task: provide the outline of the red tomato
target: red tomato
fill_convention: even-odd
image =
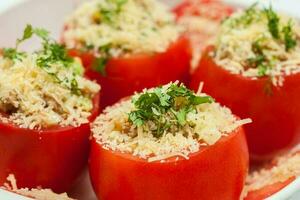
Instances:
[[[78,127],[55,127],[39,130],[41,131],[20,128],[12,124],[0,123],[0,185],[7,181],[6,179],[9,174],[14,174],[16,178],[18,187],[24,187],[35,188],[40,185],[44,188],[50,188],[57,192],[64,192],[70,189],[86,165],[88,157],[90,145],[89,144],[90,128],[89,123],[83,124]],[[94,99],[94,107],[89,120],[93,122],[99,111],[99,94]]]
[[[299,102],[300,96],[300,73],[290,75],[285,77],[284,85],[280,87],[273,86],[267,77],[259,78],[255,80],[239,75],[233,74],[221,67],[216,65],[212,58],[208,55],[214,48],[209,47],[200,62],[198,67],[193,75],[192,80],[190,85],[192,89],[196,90],[200,82],[204,82],[204,91],[212,96],[219,102],[230,108],[234,113],[242,118],[251,118],[253,123],[245,125],[245,129],[250,153],[254,159],[268,159],[272,154],[289,147],[300,141],[300,106]]]
[[[201,57],[201,54],[205,47],[209,45],[213,41],[216,39],[216,34],[218,33],[221,23],[224,18],[229,16],[234,10],[233,8],[217,0],[185,0],[180,4],[173,10],[177,16],[177,22],[184,27],[186,31],[186,35],[189,39],[192,45],[193,51],[193,55],[191,72],[192,70],[193,72],[198,62]],[[198,18],[198,21],[194,20]]]
[[[89,165],[90,175],[93,187],[99,199],[108,200],[122,199],[125,200],[190,200],[238,200],[243,187],[248,168],[248,151],[243,129],[240,127],[226,137],[221,138],[216,144],[208,147],[202,147],[199,152],[191,154],[188,160],[180,158],[177,162],[175,158],[170,158],[163,162],[158,161],[149,163],[148,161],[129,154],[114,151],[105,149],[93,139],[92,144]]]
[[[245,200],[262,200],[267,198],[278,192],[285,187],[295,180],[295,177],[291,177],[286,180],[287,181],[282,182],[278,182],[270,185],[268,185],[260,189],[252,191],[250,191],[244,199]]]
[[[162,53],[146,54],[132,55],[128,57],[114,58],[110,59],[105,66],[106,76],[101,75],[101,73],[95,71],[92,67],[93,62],[95,59],[92,54],[75,50],[70,50],[70,55],[74,56],[78,56],[81,58],[86,69],[86,75],[91,79],[96,80],[101,86],[101,103],[103,108],[116,102],[123,97],[131,95],[136,91],[140,91],[145,88],[149,88],[165,84],[171,81],[179,80],[185,83],[187,83],[189,76],[189,71],[191,55],[189,41],[182,36],[178,41],[170,46],[166,52]]]
[[[179,4],[173,11],[176,13],[179,18],[183,16],[188,15],[199,16],[218,21],[220,21],[229,15],[234,11],[234,8],[225,4],[218,0],[184,0],[183,3]]]

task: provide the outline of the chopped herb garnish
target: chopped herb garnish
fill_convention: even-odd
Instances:
[[[106,76],[106,72],[105,68],[108,61],[110,57],[109,52],[110,48],[110,44],[106,44],[98,48],[98,53],[99,51],[100,55],[96,56],[92,64],[92,69],[99,73],[103,76]]]
[[[19,52],[14,48],[4,48],[2,53],[3,53],[4,58],[7,58],[11,60],[21,60],[25,55],[25,53],[23,52]]]
[[[17,39],[16,46],[18,47],[19,44],[32,37],[33,33],[33,29],[31,25],[27,25],[23,32],[23,37],[21,39]]]
[[[266,56],[264,55],[263,48],[261,44],[261,43],[263,40],[263,38],[260,38],[252,44],[252,50],[255,54],[255,57],[248,58],[247,61],[247,67],[252,68],[257,68],[258,70],[258,76],[262,77],[267,75],[267,69],[270,68],[269,63]]]
[[[79,94],[78,84],[75,78],[76,75],[81,75],[78,73],[82,73],[82,70],[78,68],[73,58],[69,56],[67,51],[64,45],[59,44],[55,41],[49,37],[49,33],[47,30],[40,28],[33,28],[32,25],[27,25],[23,32],[22,38],[16,40],[16,48],[7,48],[3,49],[3,57],[13,60],[11,61],[22,60],[27,54],[24,52],[18,52],[18,48],[20,44],[29,39],[34,35],[42,39],[42,49],[33,53],[37,55],[36,65],[45,71],[50,75],[55,78],[57,82],[62,84],[69,88],[70,90],[76,94]],[[73,71],[74,71],[74,77],[71,77],[71,80],[61,80],[57,74],[57,72],[53,72],[50,67],[54,64],[60,65],[64,67],[75,67]]]
[[[247,26],[253,22],[255,20],[259,18],[259,15],[257,11],[256,7],[258,3],[256,2],[244,11],[243,15],[238,18],[232,18],[228,17],[223,20],[222,23],[229,21],[232,27],[239,26]]]
[[[122,9],[122,6],[129,0],[108,0],[107,2],[109,3],[108,8],[101,5],[100,6],[99,12],[100,14],[100,18],[99,23],[103,22],[105,23],[109,23],[109,24],[113,22],[115,17],[119,14]]]
[[[241,19],[242,22],[246,25],[248,25],[253,22],[253,21],[257,16],[257,14],[256,7],[258,3],[256,2],[247,9],[246,8],[244,16]]]
[[[286,51],[290,51],[289,50],[294,48],[297,44],[297,40],[296,40],[294,35],[292,31],[292,23],[290,20],[287,25],[283,27],[282,31],[284,35],[284,39],[286,50]]]
[[[268,74],[266,73],[267,71],[268,66],[263,64],[259,64],[258,67],[258,76],[263,77],[261,76],[265,76]]]
[[[43,43],[43,48],[41,52],[40,50],[40,56],[37,61],[38,66],[42,67],[51,64],[56,63],[60,63],[64,66],[67,67],[71,65],[69,64],[72,64],[74,60],[73,58],[69,56],[64,45],[59,44],[54,42],[55,43],[50,42],[49,40],[45,40]]]
[[[180,127],[185,126],[187,122],[186,118],[188,113],[192,112],[196,112],[196,106],[200,104],[207,103],[212,103],[214,100],[209,96],[196,96],[192,91],[188,89],[182,84],[179,85],[175,83],[166,88],[160,87],[155,88],[151,91],[147,91],[141,94],[136,98],[133,98],[133,102],[136,110],[129,113],[129,121],[137,126],[141,126],[147,121],[152,121],[156,126],[155,130],[152,131],[155,137],[161,137],[164,131],[172,126]]]
[[[106,76],[106,72],[105,67],[107,63],[108,59],[109,58],[102,57],[99,57],[95,58],[95,59],[92,64],[92,69],[96,71],[97,72],[99,72],[102,76]]]
[[[283,27],[281,31],[280,30],[280,24],[279,26],[280,19],[278,15],[273,11],[271,6],[270,5],[269,9],[265,9],[265,12],[268,19],[268,27],[270,32],[275,39],[279,40],[283,37],[283,38],[285,45],[285,50],[288,51],[296,46],[297,42],[294,35],[292,28],[292,24],[291,20],[289,21],[287,25]],[[283,35],[282,37],[281,35],[282,33]]]
[[[280,39],[279,28],[279,23],[280,19],[276,12],[274,12],[271,6],[263,11],[265,12],[265,13],[267,17],[268,21],[268,27],[270,32],[275,39]]]

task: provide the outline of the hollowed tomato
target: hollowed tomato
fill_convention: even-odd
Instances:
[[[114,151],[104,148],[94,139],[92,143],[89,165],[89,169],[93,187],[99,199],[108,200],[122,199],[125,200],[187,200],[238,200],[240,196],[248,169],[248,151],[243,129],[240,127],[227,136],[221,138],[216,144],[207,147],[203,147],[197,152],[190,155],[188,160],[183,158],[177,159],[175,157],[167,159],[164,163],[159,161],[151,162],[135,156],[131,154]]]
[[[23,188],[23,187],[34,188],[40,186],[44,188],[50,188],[57,192],[64,192],[70,189],[86,165],[90,147],[89,139],[90,135],[90,128],[89,123],[83,124],[77,127],[54,127],[38,130],[33,130],[19,127],[11,123],[0,122],[0,182],[1,186],[5,182],[9,174],[13,174],[16,178],[18,187]],[[94,107],[89,120],[93,121],[99,113],[99,93],[93,100]]]
[[[276,153],[292,146],[300,141],[300,106],[299,102],[300,94],[300,73],[285,76],[283,86],[275,87],[268,77],[264,77],[255,79],[248,78],[241,75],[231,73],[214,62],[213,58],[209,55],[215,48],[209,47],[204,54],[192,78],[190,85],[192,89],[197,90],[199,82],[203,82],[205,86],[203,90],[215,98],[218,102],[231,108],[232,112],[242,118],[251,118],[253,123],[245,125],[245,130],[249,148],[250,154],[252,158],[257,160],[270,158]]]
[[[122,98],[131,95],[136,91],[140,91],[145,88],[149,88],[165,84],[177,80],[187,83],[189,76],[189,72],[191,53],[189,41],[185,37],[181,37],[174,43],[163,53],[143,54],[133,55],[117,58],[113,58],[109,59],[104,68],[105,74],[95,71],[93,64],[95,61],[95,56],[90,53],[77,50],[71,50],[69,55],[76,56],[81,58],[86,69],[86,74],[90,79],[95,80],[101,85],[101,104],[103,108],[116,102]]]

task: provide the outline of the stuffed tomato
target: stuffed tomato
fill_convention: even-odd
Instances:
[[[265,199],[273,195],[281,190],[293,182],[297,178],[300,176],[299,167],[300,169],[300,154],[299,147],[297,151],[292,151],[286,154],[284,154],[274,158],[273,160],[261,169],[253,171],[248,175],[245,186],[244,191],[244,200],[258,200]]]
[[[189,38],[192,46],[193,54],[193,58],[191,63],[192,71],[196,68],[199,61],[201,57],[202,50],[209,44],[213,43],[216,38],[218,32],[220,28],[222,20],[231,15],[234,10],[231,6],[227,5],[220,1],[216,0],[185,0],[174,9],[174,11],[177,17],[177,23],[185,28],[187,37]]]
[[[136,91],[140,91],[144,88],[152,87],[167,83],[171,81],[179,80],[187,83],[189,75],[189,63],[191,58],[191,54],[189,42],[185,37],[181,36],[181,29],[175,25],[175,18],[172,13],[168,11],[164,5],[156,0],[147,0],[103,1],[95,0],[83,4],[68,18],[65,24],[65,29],[63,33],[63,42],[71,49],[70,54],[81,57],[86,69],[86,74],[89,78],[97,80],[102,87],[101,100],[103,106],[110,105],[123,97],[131,95]]]
[[[221,30],[218,37],[218,41],[213,47],[208,47],[193,76],[191,83],[191,88],[196,89],[199,82],[204,82],[205,87],[204,92],[208,93],[221,103],[231,108],[234,113],[241,117],[248,117],[252,119],[253,123],[245,126],[246,135],[248,142],[250,153],[254,159],[268,159],[274,154],[282,150],[286,149],[299,142],[300,138],[300,105],[298,102],[300,91],[300,80],[299,27],[296,21],[285,16],[279,15],[273,11],[271,7],[263,10],[260,10],[253,6],[242,12],[238,12],[223,22]]]
[[[83,67],[78,59],[69,57],[65,48],[50,39],[46,30],[27,25],[22,38],[17,40],[16,48],[9,48],[3,49],[0,58],[0,165],[0,185],[4,183],[8,174],[14,174],[20,187],[36,188],[35,187],[49,188],[59,192],[69,190],[87,163],[89,151],[90,122],[99,114],[99,85],[83,77]],[[21,52],[18,47],[22,41],[29,39],[34,34],[42,39],[42,48],[34,53]]]
[[[226,199],[230,200],[239,199],[248,169],[248,152],[242,124],[249,123],[248,119],[240,120],[231,114],[230,110],[221,106],[210,97],[202,93],[196,94],[189,90],[183,84],[171,83],[161,87],[145,90],[128,99],[124,99],[112,106],[105,109],[104,113],[97,118],[92,126],[93,137],[89,165],[90,175],[93,187],[99,199],[110,200],[110,199],[139,200],[154,199],[158,200],[185,199],[193,200],[202,199]]]

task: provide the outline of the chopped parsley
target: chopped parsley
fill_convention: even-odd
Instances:
[[[284,36],[285,46],[286,47],[286,51],[288,51],[294,48],[297,44],[297,39],[296,41],[295,36],[292,31],[292,23],[290,20],[287,25],[283,27],[282,31]]]
[[[99,18],[98,23],[106,23],[111,24],[118,15],[122,9],[122,6],[129,0],[107,0],[108,5],[106,6],[100,5],[99,12]]]
[[[264,10],[264,11],[266,14],[268,21],[268,25],[269,31],[273,37],[275,39],[279,40],[280,43],[282,38],[285,45],[285,50],[288,51],[294,48],[297,44],[297,42],[295,34],[292,29],[292,24],[291,19],[281,30],[280,27],[280,19],[278,15],[273,11],[271,5],[269,8]]]
[[[106,72],[105,68],[108,61],[110,57],[109,53],[110,45],[111,44],[107,44],[100,47],[96,50],[101,54],[97,56],[96,56],[92,63],[92,69],[99,73],[103,76],[105,77],[107,75]]]
[[[57,82],[62,84],[69,88],[72,92],[79,95],[80,90],[79,90],[77,81],[75,77],[77,75],[82,75],[82,66],[78,66],[78,65],[73,58],[69,56],[67,50],[64,45],[58,44],[57,42],[50,38],[48,31],[42,28],[33,28],[32,25],[27,25],[23,32],[23,36],[16,41],[16,48],[3,48],[3,57],[11,60],[15,62],[16,60],[22,61],[23,58],[27,56],[27,54],[18,50],[20,44],[27,40],[31,38],[35,35],[42,40],[42,49],[33,53],[37,55],[36,65],[42,69],[54,78]],[[73,77],[63,79],[58,76],[58,72],[52,69],[52,64],[56,64],[63,67],[68,68],[72,68],[73,73]]]
[[[259,18],[256,16],[265,16],[267,24],[268,30],[272,37],[276,42],[284,44],[286,52],[295,48],[297,44],[296,36],[292,26],[292,22],[291,20],[285,25],[280,22],[280,17],[273,9],[271,5],[269,8],[265,8],[264,10],[260,11],[256,8],[256,4],[254,4],[244,12],[241,16],[237,18],[233,18],[234,22],[238,23],[234,25],[238,27],[238,24],[246,25],[248,25],[255,22],[254,18]],[[274,58],[268,58],[265,54],[263,50],[269,48],[265,45],[262,45],[264,38],[260,38],[252,44],[252,50],[256,56],[251,57],[246,60],[246,68],[258,68],[258,77],[266,76],[268,69],[272,67],[272,62],[270,61]]]
[[[107,63],[108,59],[109,58],[103,57],[96,57],[92,64],[92,69],[101,74],[101,75],[105,77],[107,75],[106,72],[105,67]]]
[[[160,137],[163,135],[164,131],[172,127],[180,127],[184,126],[188,123],[186,119],[188,113],[192,112],[196,112],[196,106],[205,103],[211,103],[214,101],[212,97],[208,96],[196,96],[192,91],[188,89],[182,84],[173,83],[166,88],[162,87],[158,87],[150,91],[147,91],[138,95],[137,97],[133,98],[133,103],[136,109],[129,113],[129,121],[137,126],[142,126],[145,122],[150,121],[155,124],[155,129],[151,131],[155,137]]]
[[[271,67],[270,63],[268,63],[267,56],[264,55],[263,48],[261,44],[261,43],[263,40],[263,38],[260,38],[252,44],[252,50],[255,54],[255,57],[248,58],[246,63],[247,65],[247,67],[253,68],[257,68],[258,70],[258,75],[259,77],[266,76],[267,74],[267,69]]]
[[[103,23],[108,24],[112,26],[114,26],[114,21],[122,10],[122,6],[126,4],[129,0],[106,0],[106,4],[99,4],[99,11],[94,15],[94,19],[95,23],[99,24]],[[100,54],[100,55],[96,57],[92,64],[92,69],[93,69],[97,72],[99,72],[102,76],[106,76],[106,74],[105,67],[110,56],[109,56],[108,52],[110,48],[110,44],[106,44],[97,49],[97,50]],[[93,45],[88,44],[87,46],[86,44],[86,49],[91,50],[95,49]]]
[[[25,55],[25,53],[23,52],[19,52],[14,48],[4,48],[2,53],[3,53],[4,58],[7,58],[11,60],[21,60]]]
[[[62,45],[54,42],[50,42],[48,39],[43,41],[43,48],[40,52],[40,56],[37,61],[38,66],[43,67],[44,67],[51,64],[57,63],[61,63],[64,67],[68,67],[69,66],[73,63],[74,59],[68,55],[65,46]]]
[[[238,18],[232,18],[228,17],[223,20],[222,23],[229,22],[230,26],[234,28],[234,27],[241,26],[247,26],[251,24],[251,23],[259,18],[259,15],[256,8],[257,4],[258,3],[255,3],[252,5],[244,11],[244,13]]]
[[[271,6],[263,11],[265,12],[265,13],[267,17],[268,21],[268,27],[269,31],[274,38],[276,39],[280,39],[279,28],[279,23],[280,19],[278,15],[273,10]]]

